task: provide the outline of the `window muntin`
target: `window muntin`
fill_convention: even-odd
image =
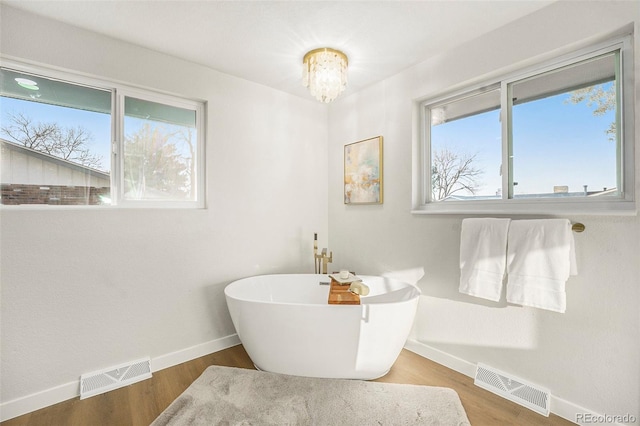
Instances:
[[[450,197],[443,203],[433,196],[431,159],[433,134],[432,111],[441,105],[474,94],[482,89],[472,89],[422,103],[422,145],[417,152],[422,154],[418,163],[421,177],[414,181],[420,183],[414,190],[414,213],[480,213],[531,212],[631,213],[635,211],[633,141],[623,135],[632,135],[634,126],[632,113],[633,61],[630,38],[621,39],[596,46],[542,65],[537,71],[533,68],[475,87],[486,87],[493,84],[501,87],[500,115],[502,131],[501,197],[480,196],[476,195],[461,197],[454,203]],[[568,92],[583,95],[586,87],[591,87],[615,94],[614,108],[610,108],[607,113],[597,117],[593,113],[597,107],[597,100],[588,106],[588,99],[573,103],[569,101],[564,107],[583,108],[591,107],[590,122],[599,122],[598,137],[604,134],[606,155],[591,155],[591,159],[597,157],[605,166],[598,167],[607,177],[607,183],[599,183],[595,178],[592,183],[584,182],[570,196],[566,196],[564,184],[560,183],[552,186],[551,193],[536,190],[528,191],[520,190],[518,176],[527,177],[524,169],[518,169],[518,160],[512,161],[514,150],[523,154],[526,140],[522,139],[523,121],[525,104],[529,103],[534,106],[540,100],[562,94],[569,98]],[[512,107],[518,109],[515,123],[518,127],[514,134]],[[546,84],[548,90],[539,90],[541,82]],[[596,176],[595,171],[590,170],[587,177]],[[615,172],[611,173],[611,166],[615,162]],[[603,120],[607,123],[601,134]],[[528,80],[536,84],[524,84]],[[583,193],[587,184],[587,196]],[[515,87],[517,96],[512,95]],[[554,150],[547,149],[547,155]],[[541,177],[540,166],[537,173]]]
[[[81,128],[85,144],[71,149],[73,155],[60,150],[47,152],[19,146],[6,134],[2,134],[2,204],[22,205],[29,204],[153,206],[162,207],[204,207],[203,172],[204,131],[202,122],[204,111],[203,103],[112,84],[79,77],[77,83],[74,76],[58,72],[51,72],[55,77],[43,77],[39,70],[23,72],[19,63],[13,69],[1,68],[0,123],[4,129],[10,122],[7,114],[20,114],[20,108],[27,104],[29,112],[38,111],[39,117],[28,121],[36,134],[44,127],[38,127],[39,121],[53,124],[69,132],[53,131],[69,145],[73,147],[73,137]],[[64,170],[65,181],[52,177],[52,164]],[[19,182],[30,184],[28,190],[9,186]],[[140,139],[145,131],[148,137]],[[136,145],[135,136],[142,145]]]

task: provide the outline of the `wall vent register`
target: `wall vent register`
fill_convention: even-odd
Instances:
[[[81,375],[81,392],[80,399],[83,399],[100,394],[144,380],[152,377],[149,358],[134,361],[105,369]]]
[[[550,412],[550,399],[551,395],[549,391],[536,385],[527,382],[521,379],[482,364],[478,363],[475,376],[474,384],[491,392],[543,415],[548,416]]]

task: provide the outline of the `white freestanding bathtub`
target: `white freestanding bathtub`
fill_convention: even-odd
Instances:
[[[403,347],[410,332],[416,311],[420,293],[419,289],[411,284],[392,279],[372,276],[359,276],[370,289],[369,295],[361,298],[361,305],[328,305],[329,281],[328,275],[298,274],[254,276],[233,282],[224,289],[232,320],[242,344],[257,368],[262,370],[292,375],[329,378],[372,379],[385,375],[394,363]]]

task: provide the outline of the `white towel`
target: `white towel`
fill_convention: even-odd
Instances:
[[[565,285],[570,275],[577,275],[574,241],[570,222],[565,219],[541,219],[539,220],[522,220],[512,221],[509,232],[507,255],[507,301],[511,303],[534,307],[564,313],[566,309],[566,300]]]
[[[461,272],[459,290],[462,293],[495,301],[500,300],[505,272],[507,236],[511,219],[491,218],[471,218],[462,220],[460,251],[460,268]]]

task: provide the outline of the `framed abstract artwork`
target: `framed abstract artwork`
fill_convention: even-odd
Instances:
[[[382,136],[378,136],[371,138],[345,145],[344,150],[344,204],[383,204],[383,140]]]

